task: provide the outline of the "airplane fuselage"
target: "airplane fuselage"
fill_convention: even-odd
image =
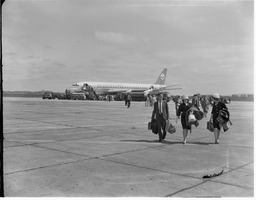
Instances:
[[[176,88],[168,89],[168,88],[174,86],[166,86],[165,83],[166,76],[167,72],[167,68],[164,68],[163,70],[158,77],[155,83],[153,84],[147,84],[129,83],[125,83],[103,82],[78,82],[72,85],[71,88],[70,88],[65,91],[69,93],[82,92],[87,92],[90,96],[90,94],[94,96],[96,95],[117,94],[123,93],[138,94],[144,94],[145,97],[149,94],[157,94],[161,93],[165,94],[169,93],[168,90],[171,90]]]
[[[124,83],[120,83],[102,82],[78,82],[78,83],[71,85],[73,86],[69,89],[72,90],[69,92],[80,92],[87,89],[85,87],[86,84],[91,87],[93,88],[97,95],[105,95],[105,94],[121,92],[126,93],[134,93],[138,92],[142,93],[145,91],[153,89],[157,90],[162,89],[163,89],[167,86],[166,85],[150,84],[144,84]]]

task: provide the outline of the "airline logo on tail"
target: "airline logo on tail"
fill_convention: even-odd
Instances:
[[[167,72],[167,68],[164,68],[164,69],[160,74],[158,78],[154,84],[164,85],[165,83],[166,76]]]

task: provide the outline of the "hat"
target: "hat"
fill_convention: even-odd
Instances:
[[[217,93],[216,93],[211,96],[215,99],[219,99],[220,97],[221,96]]]
[[[182,100],[186,100],[187,99],[188,101],[188,98],[189,100],[188,95],[182,95],[181,99],[182,97]]]

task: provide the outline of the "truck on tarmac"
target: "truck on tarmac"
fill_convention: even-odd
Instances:
[[[86,100],[86,96],[85,93],[72,93],[71,95],[71,99],[74,100]]]
[[[45,90],[42,96],[42,99],[54,99],[55,98],[52,91],[48,90]]]

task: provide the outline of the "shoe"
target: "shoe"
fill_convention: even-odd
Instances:
[[[215,144],[219,144],[219,140],[217,140],[216,142],[215,140]]]
[[[183,144],[186,144],[186,141],[183,141]]]

